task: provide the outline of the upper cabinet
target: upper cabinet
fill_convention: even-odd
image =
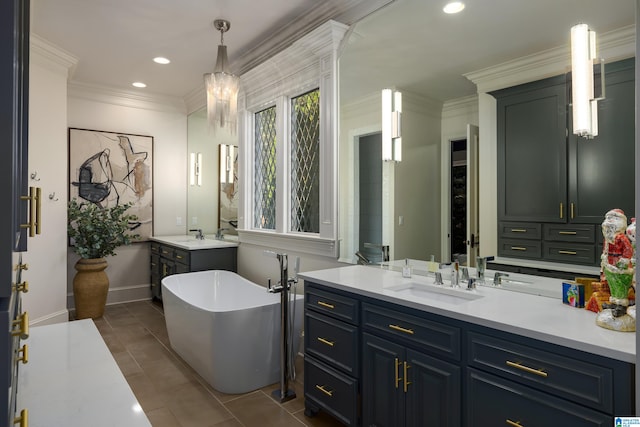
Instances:
[[[570,101],[571,97],[570,76],[562,75],[494,92],[497,102],[498,208],[498,255],[502,256],[579,264],[594,265],[598,262],[600,225],[607,211],[614,208],[622,208],[630,220],[634,215],[635,191],[635,100],[634,58],[606,65],[606,98],[598,103],[599,135],[592,140],[576,137],[572,132]]]

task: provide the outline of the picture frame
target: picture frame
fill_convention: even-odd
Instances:
[[[137,216],[138,220],[130,225],[130,233],[139,235],[138,242],[147,241],[153,234],[153,137],[149,136],[123,133],[75,128],[68,129],[69,154],[69,201],[75,198],[80,202],[93,203],[103,207],[111,207],[128,203],[133,204],[126,212]]]

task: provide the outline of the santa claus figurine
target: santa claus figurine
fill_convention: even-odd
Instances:
[[[611,295],[609,299],[609,304],[603,304],[604,310],[599,313],[596,320],[597,324],[605,328],[623,331],[635,331],[635,318],[626,313],[629,305],[628,294],[634,276],[634,262],[632,262],[634,255],[633,245],[626,232],[627,226],[627,219],[623,211],[619,209],[613,209],[606,213],[602,226],[602,230],[604,239],[603,250],[601,257],[601,281],[606,282],[609,287]]]

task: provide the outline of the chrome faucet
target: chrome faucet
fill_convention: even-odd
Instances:
[[[493,285],[496,286],[500,286],[502,283],[502,277],[508,277],[509,275],[510,274],[500,272],[496,272],[494,275]]]
[[[196,232],[196,239],[200,240],[204,240],[205,239],[204,235],[202,231],[202,229],[191,229],[188,231],[192,232]]]
[[[486,257],[477,257],[476,259],[477,271],[477,278],[479,282],[484,283],[486,265],[488,261],[492,261],[494,258],[493,256],[490,256]]]
[[[216,231],[215,238],[215,239],[219,240],[223,240],[224,238],[223,230],[224,231],[229,230],[226,228],[220,228]]]

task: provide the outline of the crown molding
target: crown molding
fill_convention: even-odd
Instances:
[[[442,115],[443,118],[450,118],[464,115],[473,114],[479,114],[478,94],[472,95],[447,101],[443,104]]]
[[[69,98],[73,98],[82,99],[131,108],[135,108],[158,111],[187,114],[185,102],[181,97],[170,97],[165,95],[147,94],[143,95],[109,87],[79,82],[68,82],[68,94]]]
[[[466,78],[476,84],[478,93],[484,93],[568,72],[570,68],[570,47],[567,45],[550,49],[480,70],[464,74]],[[608,61],[617,60],[635,55],[635,24],[602,34],[598,39],[600,55]]]
[[[78,58],[63,49],[48,41],[34,33],[30,33],[30,60],[55,71],[61,71],[66,74],[68,80],[74,73],[78,63]]]

